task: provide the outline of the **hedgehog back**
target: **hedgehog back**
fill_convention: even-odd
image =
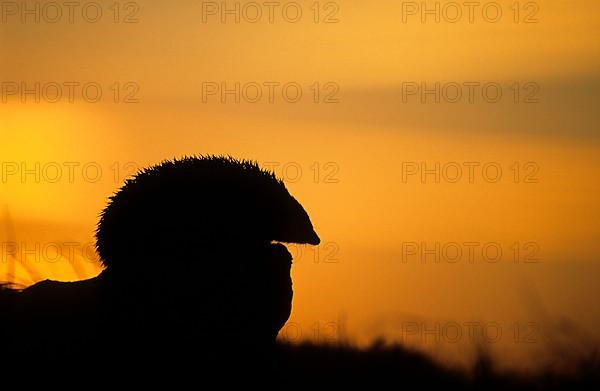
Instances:
[[[191,255],[204,248],[225,246],[233,241],[246,244],[268,243],[274,238],[273,223],[280,218],[272,207],[280,198],[291,197],[282,181],[278,180],[273,173],[262,169],[254,162],[218,156],[200,156],[167,161],[144,170],[128,180],[120,190],[110,198],[109,204],[102,213],[96,234],[98,252],[105,266],[110,267],[118,263],[127,263],[126,267],[170,254]]]

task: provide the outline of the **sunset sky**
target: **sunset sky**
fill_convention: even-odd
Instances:
[[[306,339],[346,338],[363,343],[380,335],[422,347],[457,360],[476,348],[476,342],[430,344],[418,335],[407,338],[408,324],[495,323],[502,327],[502,338],[491,347],[507,362],[517,354],[519,367],[534,362],[538,351],[576,345],[599,336],[600,208],[598,201],[600,164],[600,3],[592,0],[544,0],[532,2],[495,1],[502,14],[496,23],[487,0],[474,9],[471,23],[466,6],[460,19],[446,1],[439,2],[440,22],[416,9],[422,2],[377,1],[297,2],[293,9],[283,1],[274,10],[272,23],[265,3],[239,2],[240,22],[231,14],[222,22],[221,2],[147,0],[137,3],[118,2],[118,15],[111,1],[99,1],[103,15],[93,24],[94,9],[82,13],[86,1],[74,10],[72,24],[66,7],[55,24],[56,10],[39,1],[39,16],[3,5],[0,26],[0,69],[2,88],[0,107],[0,240],[2,244],[0,279],[27,285],[46,278],[68,280],[91,277],[100,271],[91,249],[96,222],[108,198],[135,170],[165,159],[192,154],[228,154],[257,161],[275,171],[308,212],[323,243],[317,248],[289,246],[296,259],[293,267],[294,297],[292,317],[281,335],[294,340],[298,329]],[[523,342],[523,324],[535,324],[535,343]],[[420,251],[435,249],[438,243],[440,262]],[[255,5],[259,4],[263,17],[253,24]],[[55,256],[56,243],[63,243],[63,259]],[[299,22],[290,22],[298,8],[303,11]],[[519,323],[518,342],[514,342],[514,324]],[[503,255],[496,261],[491,260],[499,247]],[[457,242],[463,256],[454,260]],[[239,84],[239,104],[233,92]],[[41,96],[36,103],[36,82]],[[65,246],[75,249],[70,257]]]

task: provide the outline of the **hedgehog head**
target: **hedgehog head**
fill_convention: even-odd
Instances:
[[[163,162],[140,172],[126,182],[122,188],[110,198],[109,204],[102,212],[96,233],[96,246],[103,263],[107,268],[122,267],[134,267],[135,263],[172,255],[193,256],[196,249],[228,246],[261,245],[274,241],[317,245],[320,241],[305,210],[273,173],[262,169],[255,162],[219,156],[195,156]]]

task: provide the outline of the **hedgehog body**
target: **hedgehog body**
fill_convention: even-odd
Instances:
[[[306,212],[273,173],[263,170],[253,162],[218,156],[199,156],[164,162],[141,172],[131,179],[114,195],[101,215],[96,234],[98,251],[105,269],[98,277],[71,283],[43,281],[20,292],[0,287],[0,333],[17,337],[10,341],[7,355],[24,359],[29,356],[56,361],[58,353],[65,360],[103,361],[105,355],[123,360],[153,360],[166,364],[175,358],[185,359],[199,349],[206,355],[220,355],[227,361],[261,352],[273,343],[278,332],[290,316],[293,291],[290,273],[292,257],[281,242],[319,244],[319,239]],[[46,334],[33,333],[34,330],[47,330]]]
[[[97,231],[97,249],[105,267],[136,268],[150,266],[132,264],[132,260],[138,259],[148,263],[158,251],[155,246],[160,246],[178,253],[183,249],[191,253],[194,248],[218,247],[236,245],[244,251],[256,245],[268,244],[272,241],[318,244],[319,239],[305,210],[288,192],[283,182],[271,172],[262,169],[254,162],[219,156],[200,156],[164,162],[141,172],[131,179],[110,199],[110,203],[102,213]]]

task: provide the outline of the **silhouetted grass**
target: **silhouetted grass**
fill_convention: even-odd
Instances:
[[[466,371],[447,367],[435,361],[424,353],[409,349],[398,344],[387,345],[379,340],[367,348],[363,349],[348,345],[343,345],[304,343],[300,344],[278,343],[276,350],[276,370],[282,379],[291,379],[292,384],[319,388],[323,386],[331,387],[365,385],[376,386],[376,389],[401,389],[412,385],[417,389],[434,389],[440,387],[455,389],[512,390],[567,390],[583,388],[596,390],[599,383],[600,367],[597,352],[576,365],[577,370],[569,372],[544,371],[528,374],[512,372],[502,372],[495,369],[493,359],[482,350],[472,368]]]

